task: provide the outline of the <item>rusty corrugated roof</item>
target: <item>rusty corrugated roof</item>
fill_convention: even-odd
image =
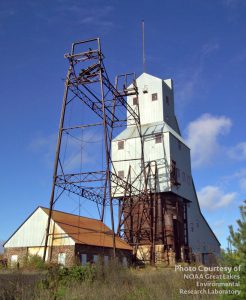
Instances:
[[[58,224],[76,243],[96,246],[103,247],[113,247],[112,230],[99,220],[80,216],[67,213],[59,211],[53,210],[52,214],[52,218],[54,222]],[[132,250],[131,246],[117,236],[115,237],[116,244],[116,248],[128,250]],[[45,213],[49,214],[49,209],[41,207],[45,212]]]

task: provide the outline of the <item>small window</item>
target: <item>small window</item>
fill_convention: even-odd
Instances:
[[[63,265],[64,267],[66,258],[66,253],[58,253],[58,264]]]
[[[173,185],[177,185],[177,174],[176,161],[172,160],[171,161],[171,165],[170,176],[171,182]]]
[[[124,149],[124,141],[119,141],[118,144],[118,150],[120,150]]]
[[[182,172],[182,179],[184,183],[186,180],[186,176],[185,172]]]
[[[178,143],[178,147],[180,151],[182,148],[182,144],[179,140]]]
[[[12,267],[16,265],[18,261],[18,255],[12,255],[10,259],[11,265]]]
[[[93,263],[97,263],[98,261],[98,255],[93,255]]]
[[[104,256],[104,264],[107,265],[108,265],[109,260],[109,256]]]
[[[124,170],[120,170],[119,172],[118,170],[118,175],[120,178],[124,178]]]
[[[123,257],[122,260],[122,262],[123,266],[127,267],[128,265],[127,257]]]
[[[163,138],[162,134],[156,134],[155,137],[155,143],[162,143],[162,136]]]
[[[191,232],[195,232],[194,231],[193,223],[190,223],[190,226]]]
[[[18,260],[18,255],[12,255],[11,258],[11,262],[17,262]]]
[[[133,105],[137,105],[138,103],[138,97],[134,97],[133,100]]]
[[[81,257],[81,263],[82,265],[86,265],[87,263],[87,254],[82,254]]]
[[[170,97],[166,96],[166,102],[169,106],[169,98]]]
[[[191,183],[191,177],[189,176],[187,176],[187,182],[189,186]]]
[[[158,96],[157,93],[153,93],[152,96],[152,101],[154,101],[158,100]]]

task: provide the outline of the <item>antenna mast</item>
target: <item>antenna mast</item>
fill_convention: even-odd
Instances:
[[[142,40],[143,56],[143,72],[146,72],[146,64],[145,49],[145,36],[144,32],[145,34],[144,29],[144,20],[142,20]]]

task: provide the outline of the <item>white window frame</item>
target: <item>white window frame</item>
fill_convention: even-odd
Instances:
[[[81,265],[86,265],[87,263],[87,254],[83,253],[82,255],[81,253]]]
[[[152,93],[151,98],[152,101],[157,101],[158,99],[158,93]]]
[[[107,265],[108,265],[109,261],[109,257],[110,256],[106,255],[104,257],[104,264]]]
[[[65,266],[66,262],[66,253],[62,252],[60,253],[58,253],[58,264]]]
[[[128,266],[128,262],[127,257],[123,256],[122,259],[122,263],[124,267],[127,267]]]
[[[163,141],[163,134],[162,133],[158,133],[156,134],[155,135],[155,144],[161,144]]]
[[[124,174],[124,170],[119,170],[118,173],[118,177],[122,178],[123,179],[125,175]]]
[[[10,260],[11,266],[15,266],[18,262],[18,255],[14,255],[16,254],[12,255],[11,254]]]
[[[93,263],[98,263],[99,259],[99,255],[98,254],[94,254],[96,255],[93,255]]]
[[[134,106],[137,105],[138,105],[138,97],[133,97],[133,102],[132,102]]]
[[[123,150],[125,145],[125,142],[123,141],[118,141],[118,150]]]

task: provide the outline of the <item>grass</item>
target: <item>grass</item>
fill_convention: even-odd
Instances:
[[[155,268],[147,267],[142,269],[124,268],[115,262],[111,262],[107,267],[100,264],[96,265],[78,266],[68,269],[57,266],[49,266],[48,269],[36,270],[30,269],[30,264],[28,269],[16,270],[6,270],[0,272],[0,299],[3,300],[67,300],[107,300],[111,299],[118,300],[132,300],[195,299],[219,299],[215,298],[202,296],[180,295],[179,288],[195,288],[194,281],[184,280],[181,272],[175,272],[170,268]]]

